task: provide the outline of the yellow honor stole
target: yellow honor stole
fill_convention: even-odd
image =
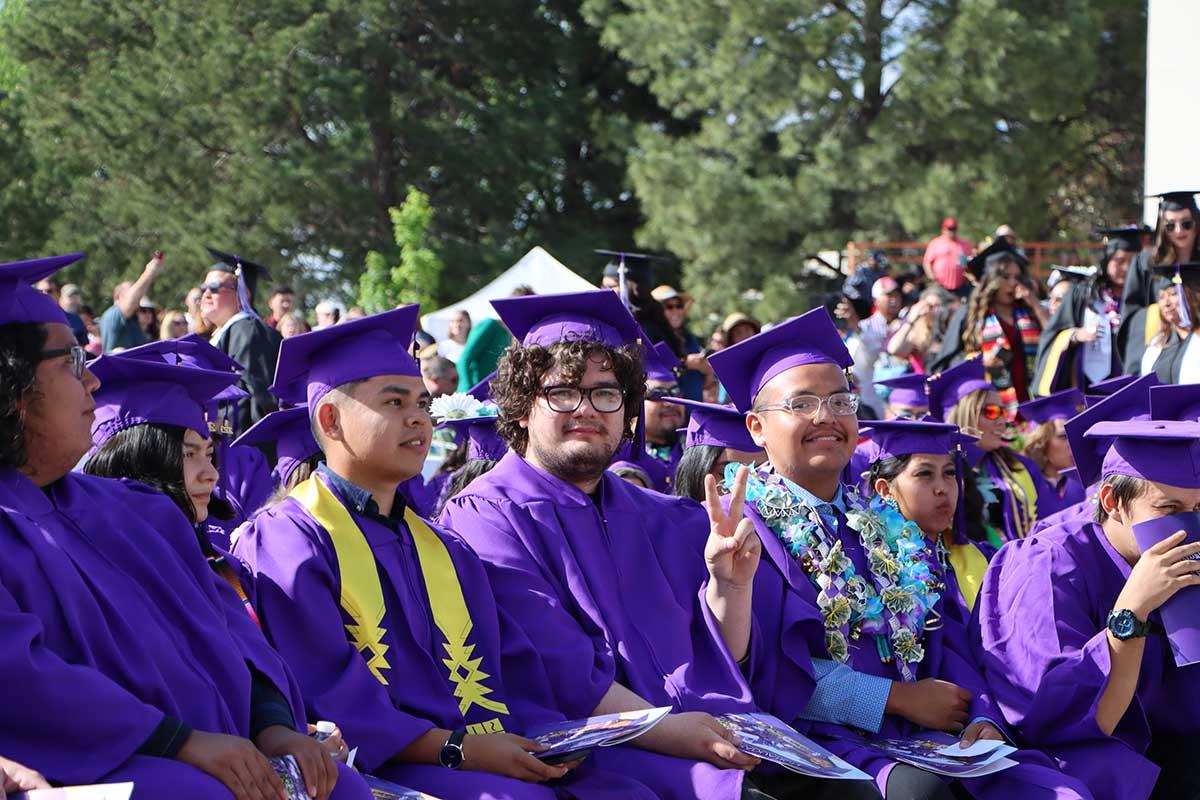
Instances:
[[[386,630],[380,626],[386,611],[376,560],[365,536],[345,507],[315,474],[294,488],[289,494],[327,531],[334,545],[341,581],[340,605],[354,622],[345,626],[352,642],[366,658],[369,670],[382,685],[389,685],[383,671],[392,669],[385,656],[389,647],[381,642]],[[442,660],[464,717],[473,704],[503,716],[509,713],[506,705],[488,697],[493,691],[483,683],[491,675],[481,670],[482,658],[471,658],[476,645],[466,643],[473,625],[453,563],[444,543],[417,514],[407,507],[404,518],[414,541],[435,624],[446,640],[444,647],[448,657]],[[473,733],[503,731],[499,718],[467,727]]]
[[[981,551],[972,543],[957,544],[952,542],[947,545],[950,565],[955,574],[960,592],[965,602],[968,612],[973,610],[988,562]]]

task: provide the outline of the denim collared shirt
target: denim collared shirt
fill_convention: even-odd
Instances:
[[[379,508],[369,491],[354,484],[339,475],[323,462],[318,465],[317,471],[321,478],[342,497],[350,508],[356,512],[393,528],[397,525],[403,523],[406,504],[403,496],[397,492],[389,515],[385,517],[379,513]]]

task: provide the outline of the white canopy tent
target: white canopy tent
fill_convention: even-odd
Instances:
[[[423,329],[437,340],[447,337],[450,318],[459,310],[466,310],[474,321],[487,317],[496,317],[489,300],[506,297],[519,285],[529,285],[539,294],[548,294],[592,290],[598,288],[561,263],[540,246],[536,246],[515,264],[472,295],[444,308],[422,315]]]

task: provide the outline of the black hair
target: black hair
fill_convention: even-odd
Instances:
[[[876,481],[881,478],[890,483],[898,478],[912,458],[912,453],[900,455],[878,460],[872,463],[868,475],[868,489],[873,494]]]
[[[180,426],[146,423],[126,428],[108,439],[90,459],[84,469],[86,473],[103,477],[133,479],[160,491],[174,502],[194,526],[197,522],[196,511],[184,484],[183,445],[186,429]],[[232,508],[215,497],[210,501],[209,514],[215,517],[225,519],[232,517]]]
[[[1130,476],[1120,475],[1112,475],[1102,482],[1112,487],[1113,495],[1113,500],[1118,507],[1127,507],[1131,501],[1143,495],[1148,488],[1147,481]],[[1095,517],[1096,521],[1101,524],[1108,520],[1109,516],[1097,498]]]
[[[461,466],[455,473],[451,479],[446,496],[447,501],[463,491],[477,478],[482,476],[491,470],[498,462],[493,460],[483,459],[471,459]],[[441,509],[436,509],[440,515]]]
[[[291,286],[287,285],[277,285],[272,288],[270,297],[281,294],[295,294],[295,292]]]
[[[48,336],[47,328],[37,323],[13,323],[0,326],[0,467],[24,467],[28,460],[21,402],[36,399],[36,373]]]
[[[673,487],[675,496],[689,497],[700,502],[705,501],[705,479],[721,457],[724,448],[713,445],[696,445],[685,449],[676,467]]]
[[[267,501],[263,504],[263,508],[273,505],[287,497],[291,490],[311,476],[324,459],[324,454],[319,451],[307,459],[299,463],[283,483],[275,490]]]

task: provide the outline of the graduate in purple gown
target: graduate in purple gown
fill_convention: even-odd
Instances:
[[[1200,544],[1185,544],[1182,531],[1141,552],[1133,535],[1134,525],[1173,513],[1200,509],[1200,422],[1131,420],[1095,423],[1086,435],[1105,444],[1095,518],[1069,521],[1003,548],[992,561],[980,593],[978,638],[989,686],[1020,740],[1055,757],[1064,770],[1086,782],[1100,800],[1196,797],[1196,762],[1200,754],[1200,667],[1176,667],[1156,612],[1176,591],[1196,592],[1200,579],[1195,567]]]
[[[821,307],[713,355],[709,362],[739,409],[746,413],[748,430],[770,459],[750,477],[745,512],[758,529],[765,555],[754,584],[755,617],[767,648],[778,647],[787,659],[806,658],[817,679],[815,692],[799,716],[811,721],[810,732],[833,751],[873,776],[885,798],[951,798],[951,788],[939,776],[893,761],[858,744],[852,731],[867,730],[886,737],[911,735],[928,728],[962,734],[963,743],[1004,738],[971,652],[960,612],[948,607],[941,594],[958,590],[920,526],[908,523],[900,511],[878,497],[868,502],[840,481],[858,438],[858,396],[850,391],[845,372],[852,361],[827,311]],[[927,449],[942,453],[938,481],[945,491],[920,490],[930,526],[939,530],[953,524],[958,482],[945,452],[958,442],[954,427],[880,421],[874,461],[889,462]],[[1042,757],[1032,752],[1008,773],[960,782],[969,795],[984,797],[1088,797]],[[903,494],[899,483],[911,483],[898,473],[892,480],[878,474],[880,493]],[[777,706],[769,686],[754,685],[756,702],[769,709]],[[788,636],[806,636],[811,654],[788,648]],[[921,434],[902,434],[905,425],[920,427]]]
[[[237,429],[239,403],[250,395],[238,385],[229,386],[210,402],[206,408],[209,432],[213,434],[220,477],[213,494],[223,512],[210,517],[208,525],[209,533],[217,547],[227,551],[231,532],[268,500],[273,490],[270,464],[266,455],[256,449],[236,449],[234,438],[243,432]],[[120,355],[124,358],[180,365],[202,369],[229,372],[240,378],[243,366],[197,334],[190,334],[185,337],[155,341],[124,351]]]
[[[746,429],[743,416],[732,405],[718,405],[682,398],[674,398],[668,401],[684,407],[690,412],[687,428],[684,432],[684,451],[675,471],[674,494],[683,497],[689,497],[699,502],[704,502],[706,477],[711,475],[718,481],[723,480],[726,465],[730,463],[760,463],[765,460],[765,453],[752,439]]]
[[[651,477],[655,485],[648,487],[666,494],[672,493],[675,471],[682,454],[682,447],[677,430],[684,425],[684,412],[679,406],[667,401],[680,396],[678,377],[679,361],[665,342],[660,342],[649,349],[645,360],[646,378],[646,393],[643,405],[643,421],[646,454],[654,462]]]
[[[1024,454],[1031,459],[1039,469],[1050,488],[1056,505],[1055,512],[1084,500],[1085,492],[1076,472],[1072,470],[1074,463],[1065,431],[1065,422],[1085,409],[1084,395],[1077,389],[1067,389],[1050,395],[1021,403],[1017,409],[1020,417],[1035,426],[1025,438]],[[1053,511],[1039,508],[1039,517],[1044,517]]]
[[[283,341],[273,389],[283,402],[306,400],[326,461],[282,501],[262,511],[240,531],[234,550],[256,573],[258,611],[265,630],[296,673],[310,717],[335,721],[359,751],[357,764],[379,776],[451,800],[466,798],[641,797],[650,796],[638,783],[575,764],[552,767],[530,754],[539,747],[518,735],[524,725],[548,720],[546,714],[531,715],[519,692],[507,684],[500,653],[530,651],[516,630],[501,636],[498,615],[482,563],[460,539],[427,523],[407,507],[396,486],[420,471],[431,441],[430,400],[410,351],[418,307],[408,306]],[[541,667],[530,653],[524,667],[532,673]]]
[[[70,784],[133,780],[135,798],[232,798],[254,800],[278,796],[283,788],[265,758],[289,754],[297,757],[310,788],[321,798],[369,798],[361,778],[338,768],[320,745],[295,729],[304,719],[288,671],[224,582],[206,564],[189,521],[171,500],[146,485],[69,472],[90,446],[97,382],[58,307],[28,285],[81,257],[68,256],[0,266],[0,420],[0,637],[0,753],[44,774],[51,781]]]
[[[968,462],[976,474],[976,483],[984,497],[985,517],[990,545],[998,548],[1006,541],[1025,537],[1039,517],[1057,511],[1058,505],[1051,488],[1035,464],[1009,447],[1006,440],[1008,421],[998,390],[986,380],[983,364],[979,357],[972,357],[929,378],[927,384],[931,415],[935,420],[948,422],[977,437],[978,441],[967,447]]]
[[[665,798],[739,798],[752,781],[769,783],[772,776],[756,772],[744,782],[742,769],[754,766],[711,715],[755,708],[741,670],[778,688],[784,714],[802,709],[812,688],[811,667],[779,670],[780,658],[751,634],[750,585],[759,545],[749,526],[720,511],[712,481],[711,519],[695,502],[633,487],[605,470],[641,408],[644,386],[639,329],[614,292],[600,291],[493,301],[496,310],[517,341],[502,358],[491,388],[501,411],[498,426],[512,449],[495,467],[448,503],[441,520],[461,534],[482,557],[501,608],[531,637],[542,668],[520,673],[521,687],[571,718],[664,705],[675,712],[623,752],[594,753],[599,763],[615,763]],[[797,778],[791,784],[818,798],[830,783]],[[840,783],[834,796],[852,796],[862,788]],[[806,642],[791,641],[807,663]]]
[[[1108,395],[1084,397],[1086,408],[1064,423],[1064,431],[1076,465],[1075,478],[1083,488],[1084,498],[1040,519],[1031,530],[1031,534],[1068,522],[1087,522],[1095,518],[1095,496],[1099,486],[1103,458],[1111,442],[1085,437],[1086,432],[1096,423],[1102,421],[1120,421],[1150,418],[1150,390],[1159,384],[1157,377],[1152,374],[1139,378],[1130,376],[1105,382],[1113,391]]]

